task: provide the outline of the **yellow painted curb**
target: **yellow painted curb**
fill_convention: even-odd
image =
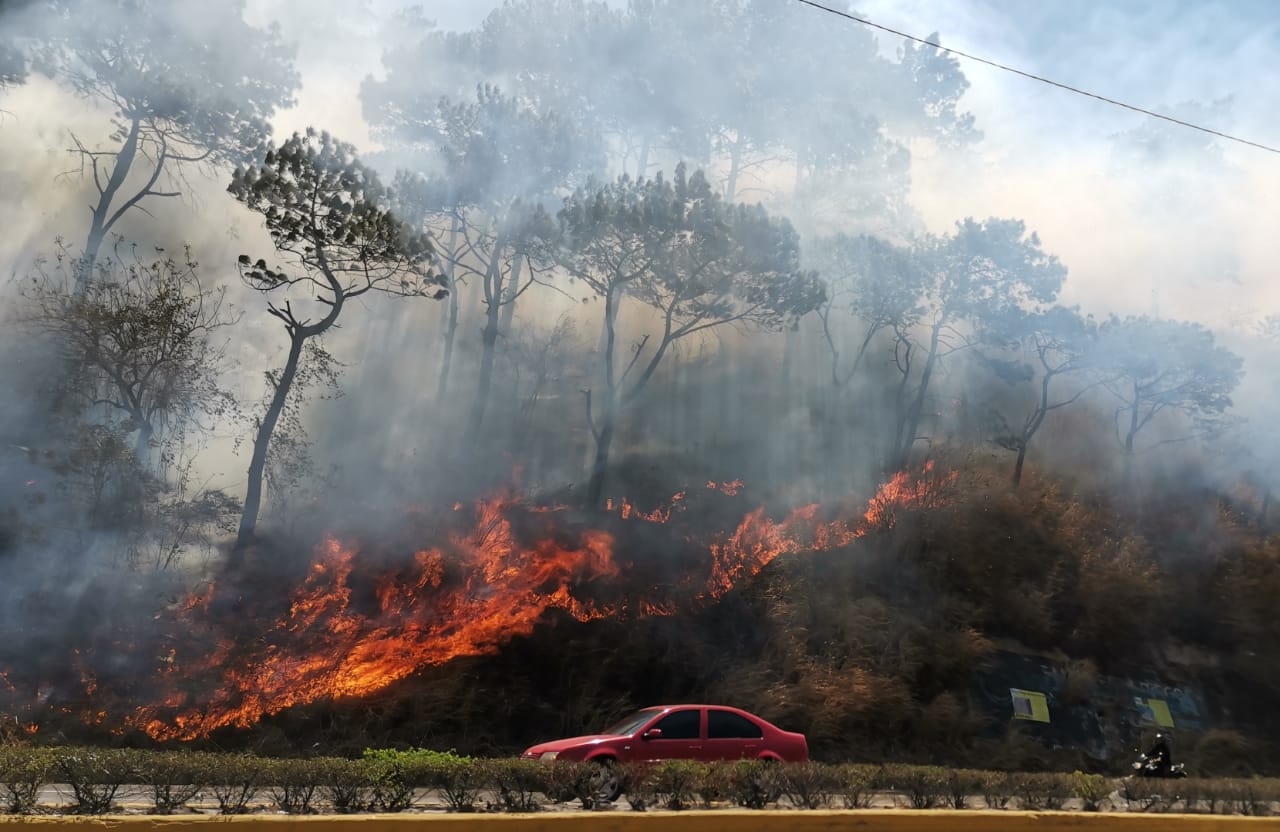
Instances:
[[[250,816],[150,816],[60,817],[0,816],[0,828],[7,832],[56,832],[55,826],[73,827],[75,832],[207,832],[210,825],[234,825],[236,832],[489,832],[637,832],[660,830],[664,832],[883,832],[1051,832],[1089,830],[1109,832],[1235,832],[1280,829],[1280,819],[1231,816],[1062,812],[861,810],[855,811],[754,811],[718,810],[704,811],[638,813],[623,811],[506,815],[417,814],[329,816],[254,815]]]

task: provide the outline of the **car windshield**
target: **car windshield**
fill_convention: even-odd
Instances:
[[[631,734],[656,715],[661,712],[661,708],[650,708],[636,712],[602,731],[601,734],[623,736]]]

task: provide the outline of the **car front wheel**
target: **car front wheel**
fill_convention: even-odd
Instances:
[[[616,760],[607,759],[593,761],[594,767],[589,779],[590,791],[595,800],[599,802],[614,802],[620,797],[623,791],[624,778],[622,768]]]

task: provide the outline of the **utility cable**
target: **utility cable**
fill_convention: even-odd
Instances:
[[[874,28],[980,63],[1065,90],[1175,124],[1269,152],[1280,154],[1280,149],[1235,136],[1094,93],[1082,89],[955,49],[943,46],[938,43],[912,35],[812,0],[794,0],[804,5]]]

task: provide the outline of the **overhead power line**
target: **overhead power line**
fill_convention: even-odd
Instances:
[[[962,51],[879,24],[865,18],[810,0],[795,0],[802,4],[877,29],[983,64],[1036,81],[1188,128],[1269,152],[1280,154],[1280,149],[1225,133],[1091,92]]]

